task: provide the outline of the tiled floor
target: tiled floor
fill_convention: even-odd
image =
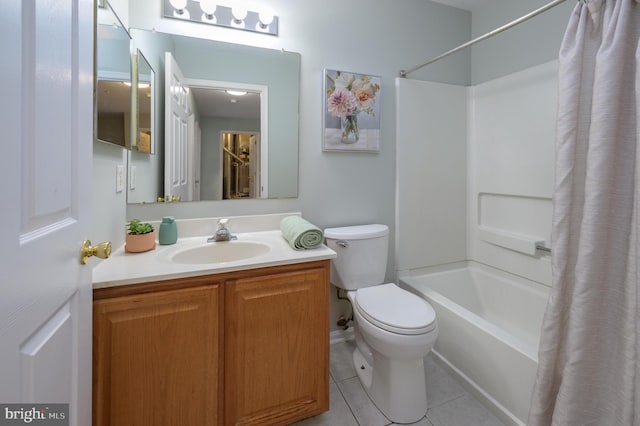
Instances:
[[[355,344],[352,340],[331,345],[330,370],[331,374],[330,391],[330,411],[294,424],[296,426],[385,426],[394,424],[385,417],[370,400],[357,378],[351,356]],[[426,365],[428,410],[426,416],[413,425],[419,426],[505,426],[494,415],[470,394],[444,369],[428,355]]]

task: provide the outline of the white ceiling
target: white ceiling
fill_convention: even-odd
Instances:
[[[243,96],[234,96],[227,93],[224,89],[201,88],[189,88],[193,93],[196,105],[201,116],[247,119],[260,119],[260,96],[256,93],[248,93]]]

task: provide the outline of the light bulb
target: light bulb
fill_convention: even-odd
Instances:
[[[217,6],[215,2],[217,0],[200,0],[200,7],[203,12],[207,20],[215,20],[215,18],[214,14],[217,8]]]
[[[173,13],[173,17],[187,20],[191,18],[188,10],[186,8],[187,4],[187,0],[170,0],[170,3],[174,9]]]
[[[265,27],[269,26],[273,21],[274,19],[274,15],[273,11],[269,8],[265,7],[259,13],[259,20],[261,24]]]
[[[246,6],[243,2],[237,2],[233,5],[232,10],[232,14],[234,19],[234,23],[240,25],[238,24],[242,24],[242,22],[246,17],[248,13],[248,10]]]
[[[185,8],[187,4],[187,0],[170,0],[170,3],[177,13],[180,14],[184,13],[184,8]]]

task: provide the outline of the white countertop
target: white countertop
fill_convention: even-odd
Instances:
[[[110,258],[100,262],[93,270],[93,289],[147,282],[244,270],[330,259],[336,257],[336,252],[323,245],[318,248],[305,250],[293,250],[282,236],[280,229],[258,232],[236,233],[237,241],[257,242],[269,245],[270,249],[267,253],[251,258],[229,262],[225,262],[201,264],[184,264],[172,262],[171,258],[176,252],[206,244],[234,244],[234,241],[213,243],[207,243],[207,236],[179,238],[176,244],[170,245],[157,245],[155,250],[143,253],[126,253],[123,246],[112,253]]]

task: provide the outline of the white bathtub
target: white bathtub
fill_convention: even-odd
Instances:
[[[439,335],[434,348],[435,355],[439,357],[455,371],[488,402],[494,405],[502,419],[517,425],[525,425],[537,367],[537,351],[541,326],[549,289],[544,285],[480,264],[471,262],[465,267],[426,273],[418,276],[401,276],[399,280],[401,286],[425,298],[433,307],[436,312],[439,329]]]

